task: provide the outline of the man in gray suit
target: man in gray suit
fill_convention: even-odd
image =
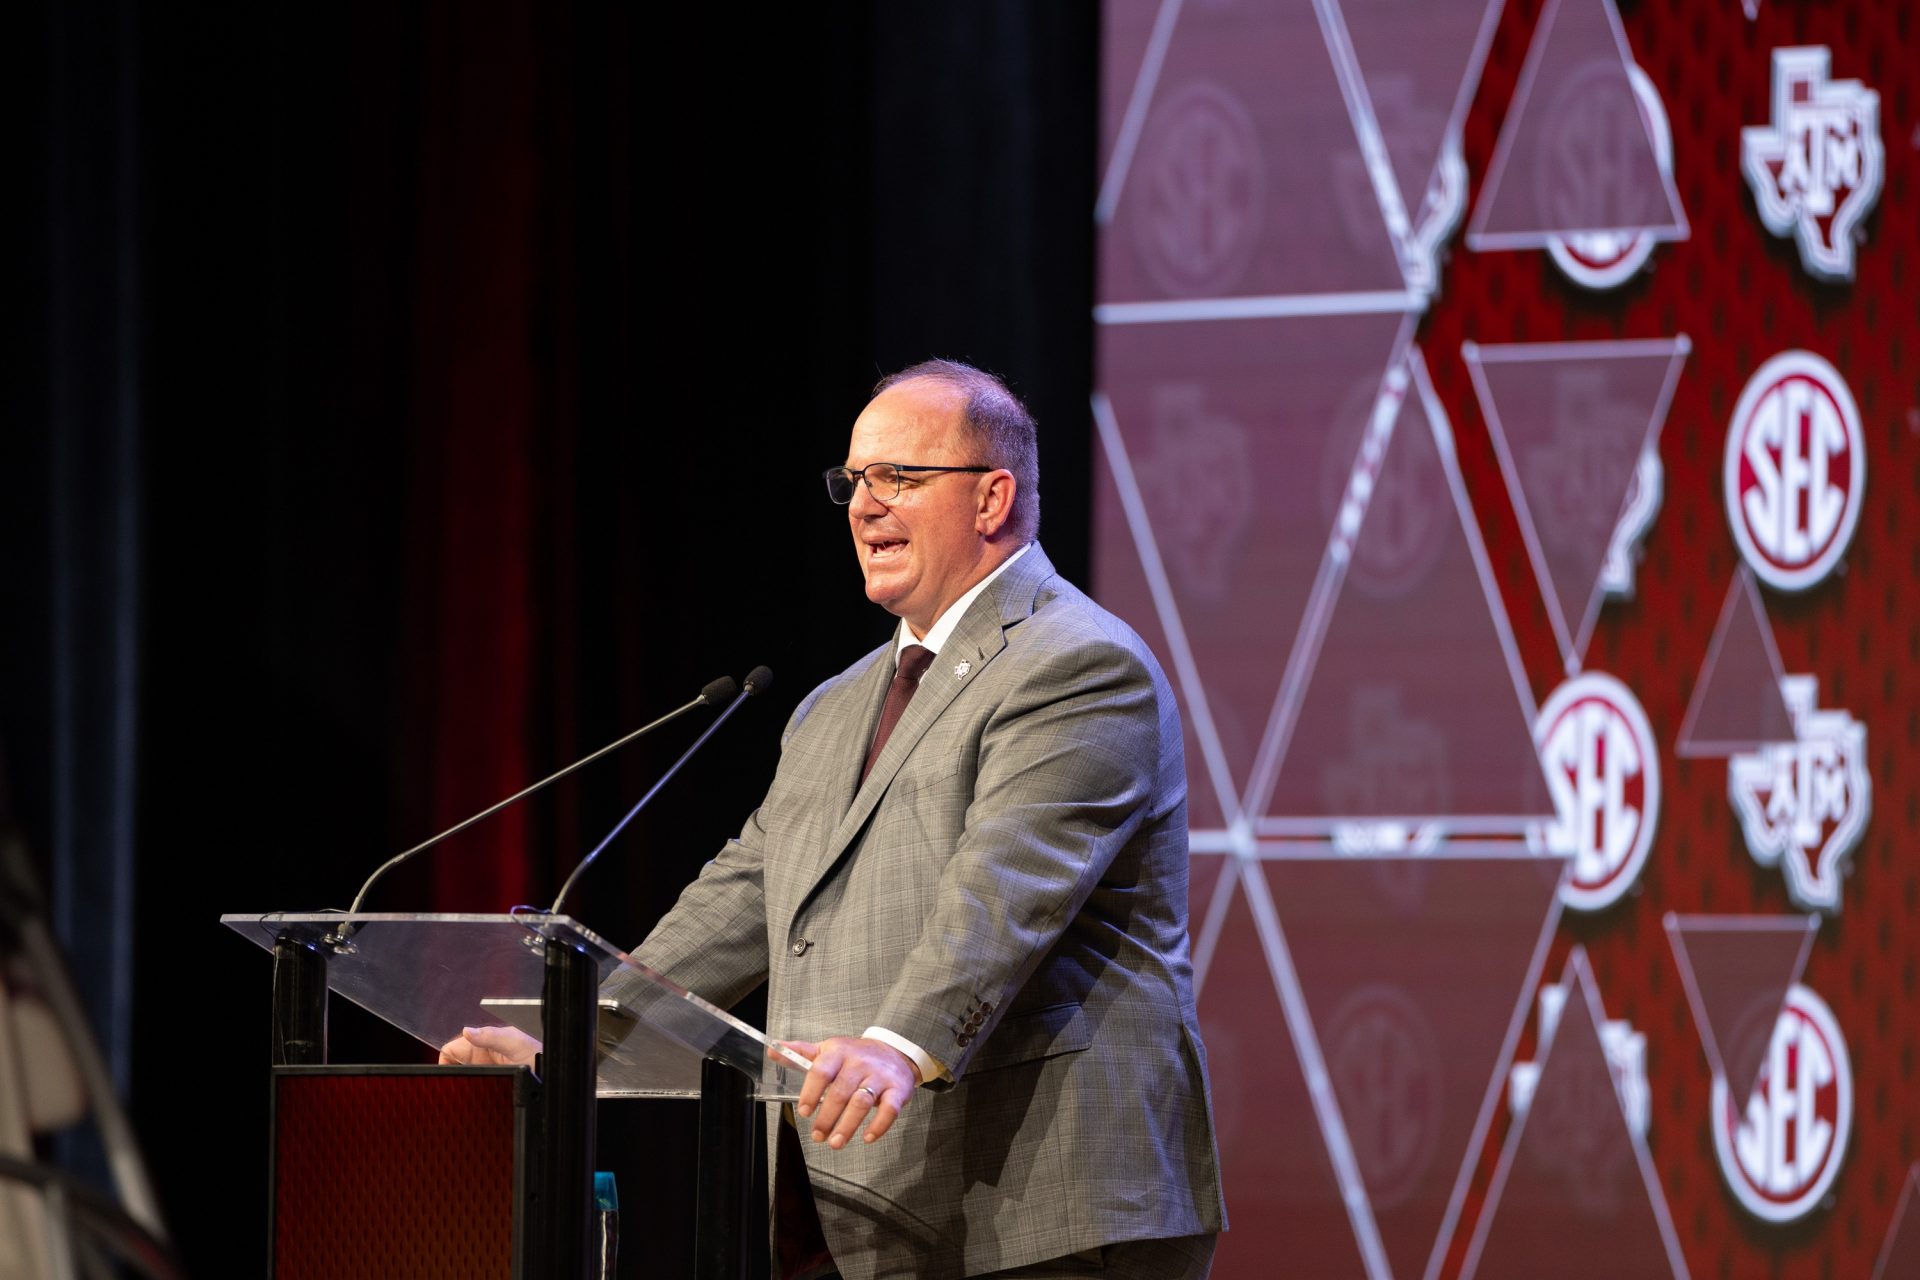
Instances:
[[[1186,784],[1180,720],[1168,682],[1140,638],[1056,573],[1037,544],[1038,478],[1032,418],[1000,381],[969,366],[935,360],[884,380],[854,426],[845,466],[827,472],[829,495],[846,506],[868,597],[902,620],[896,638],[809,694],[786,726],[780,765],[762,804],[634,954],[724,1008],[766,981],[769,1027],[814,1060],[796,1109],[809,1141],[774,1114],[776,1271],[791,1276],[1206,1276],[1224,1213],[1188,948]]]

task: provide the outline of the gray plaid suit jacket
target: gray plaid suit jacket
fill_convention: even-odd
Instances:
[[[978,596],[935,661],[864,785],[857,778],[894,669],[888,644],[813,691],[791,716],[776,774],[763,803],[636,952],[636,957],[724,1007],[767,980],[770,1032],[809,1041],[880,1025],[915,1042],[949,1066],[955,1081],[922,1088],[885,1138],[836,1150],[803,1142],[822,1227],[843,1275],[961,1276],[1001,1270],[1120,1241],[1219,1231],[1225,1222],[1203,1047],[1197,1025],[1188,944],[1186,785],[1180,720],[1168,682],[1140,638],[1061,577],[1036,546]]]

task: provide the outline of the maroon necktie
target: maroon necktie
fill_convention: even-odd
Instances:
[[[806,1165],[800,1147],[802,1122],[789,1113],[778,1127],[779,1152],[775,1162],[774,1193],[774,1269],[783,1280],[808,1280],[834,1272],[806,1174]],[[915,644],[902,650],[860,778],[863,783],[918,687],[918,683],[934,656],[931,650]]]
[[[901,651],[895,675],[890,685],[878,725],[861,774],[861,783],[865,780],[917,689],[919,681],[935,656],[931,650],[919,645],[910,645]]]

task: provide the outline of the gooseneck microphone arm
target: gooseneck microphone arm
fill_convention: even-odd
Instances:
[[[549,910],[550,915],[559,915],[566,899],[582,875],[601,853],[627,826],[689,759],[728,718],[745,699],[770,687],[773,676],[766,666],[758,666],[745,678],[741,691],[713,722],[578,865],[565,882]]]
[[[363,884],[347,913],[356,915],[373,884],[389,871],[422,852],[613,751],[699,707],[716,705],[735,694],[736,686],[732,677],[722,677],[707,684],[696,698],[651,722],[421,843],[390,858],[372,873]],[[337,936],[342,940],[351,935],[352,926],[344,926]]]

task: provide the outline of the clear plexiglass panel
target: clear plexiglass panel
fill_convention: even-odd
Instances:
[[[221,922],[270,951],[283,933],[312,945],[326,957],[328,989],[434,1048],[476,1025],[512,1025],[538,1037],[546,949],[554,944],[579,947],[600,965],[602,996],[598,1097],[698,1097],[702,1060],[711,1056],[755,1078],[757,1097],[774,1101],[796,1098],[808,1063],[751,1027],[650,970],[569,917],[527,913],[506,915],[275,913],[222,915]]]

